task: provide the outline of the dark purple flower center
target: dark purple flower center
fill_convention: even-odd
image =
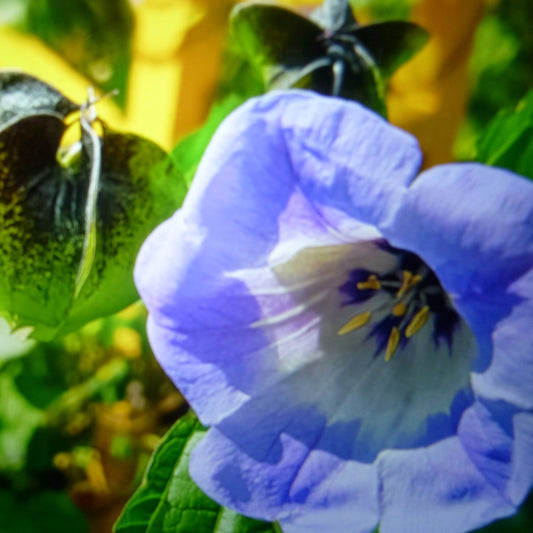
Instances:
[[[369,336],[375,337],[377,343],[376,356],[384,352],[386,361],[391,359],[399,346],[404,347],[423,327],[433,327],[432,338],[436,348],[442,342],[446,342],[451,355],[453,336],[460,322],[460,316],[454,308],[450,299],[434,273],[416,254],[391,247],[387,242],[379,242],[378,247],[397,257],[397,267],[392,271],[380,274],[364,269],[356,268],[350,272],[348,280],[338,289],[347,298],[343,306],[360,305],[383,293],[388,294],[385,317],[382,312],[384,305],[379,306],[380,314],[373,310],[367,310],[356,315],[337,332],[343,335],[370,324]],[[373,316],[379,314],[380,318],[376,320]]]

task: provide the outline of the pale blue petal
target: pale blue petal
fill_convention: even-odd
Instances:
[[[477,404],[467,411],[460,424],[458,434],[463,447],[474,464],[492,486],[498,490],[504,499],[510,503],[518,506],[524,499],[531,487],[533,478],[533,457],[531,453],[533,446],[533,414],[529,412],[522,412],[502,402],[486,402]]]
[[[279,520],[285,532],[317,531],[320,526],[337,533],[369,533],[378,524],[378,487],[375,467],[346,461],[320,450],[314,450],[286,434],[277,434],[276,445],[259,457],[252,457],[245,454],[219,430],[213,428],[193,451],[190,463],[191,476],[207,494],[223,504],[247,515],[266,520]]]
[[[380,533],[464,533],[515,512],[517,508],[506,501],[478,470],[467,455],[457,437],[451,437],[426,448],[412,451],[385,451],[379,461],[380,472],[382,517],[380,524]]]

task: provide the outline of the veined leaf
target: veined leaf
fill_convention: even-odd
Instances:
[[[0,280],[0,308],[16,327],[34,326],[34,338],[44,339],[75,329],[92,319],[118,311],[138,299],[132,277],[134,261],[141,244],[151,230],[179,206],[187,189],[165,152],[152,142],[136,136],[114,132],[93,117],[85,118],[86,126],[67,150],[59,146],[70,123],[72,128],[80,127],[75,111],[85,111],[48,85],[28,75],[5,72],[0,74],[0,141],[0,266],[3,274]]]
[[[276,533],[275,525],[241,516],[228,509],[221,507],[203,494],[190,478],[188,472],[188,463],[191,451],[207,431],[199,423],[192,413],[188,413],[173,426],[164,438],[151,460],[141,486],[126,505],[114,528],[114,533]]]

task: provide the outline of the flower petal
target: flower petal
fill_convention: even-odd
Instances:
[[[279,520],[285,533],[314,532],[329,530],[341,533],[370,533],[378,523],[377,475],[374,466],[345,461],[322,450],[310,450],[296,439],[284,434],[278,436],[279,449],[271,448],[261,457],[250,457],[238,449],[220,430],[212,428],[197,446],[191,455],[190,470],[192,478],[202,487],[205,492],[223,504],[248,515],[267,520]]]
[[[376,225],[390,219],[398,207],[403,192],[415,177],[421,165],[422,155],[416,139],[405,132],[392,126],[380,117],[354,102],[328,97],[319,102],[315,94],[302,92],[289,99],[286,93],[281,92],[276,95],[284,105],[281,110],[279,126],[284,133],[289,156],[299,184],[306,195],[317,209],[332,226],[342,229],[343,218],[339,222],[333,210],[337,209],[361,222]]]
[[[458,434],[461,442],[471,461],[493,487],[497,489],[508,502],[514,505],[519,505],[525,497],[532,485],[533,473],[533,458],[530,453],[533,446],[533,414],[529,412],[523,412],[502,402],[485,402],[477,404],[467,411],[460,424]]]
[[[385,447],[408,448],[429,444],[455,433],[462,413],[469,403],[470,331],[455,334],[452,353],[445,342],[436,349],[431,327],[424,328],[389,362],[375,356],[376,342],[363,331],[360,337],[339,336],[337,332],[351,310],[340,307],[342,277],[358,260],[385,267],[389,254],[372,244],[365,243],[304,250],[288,263],[275,267],[279,278],[293,288],[292,298],[308,300],[308,283],[300,283],[295,290],[293,276],[305,281],[313,274],[336,273],[325,280],[317,275],[329,298],[290,318],[299,324],[296,334],[275,319],[268,323],[269,309],[263,305],[261,326],[271,343],[252,355],[253,361],[269,361],[276,366],[275,379],[267,375],[258,381],[252,395],[232,413],[227,413],[197,452],[199,458],[191,468],[194,478],[207,493],[218,501],[247,514],[268,519],[284,519],[295,531],[314,520],[318,523],[350,516],[350,527],[360,523],[362,532],[372,528],[372,520],[359,522],[358,515],[367,516],[357,504],[362,482],[369,483],[368,478],[344,473],[353,471],[369,472],[376,457]],[[239,271],[239,275],[249,286],[248,271]],[[297,489],[294,479],[307,480],[305,486]],[[314,486],[317,491],[312,500],[306,495]],[[324,473],[325,479],[315,477],[316,469]],[[260,292],[256,299],[261,307],[264,294]]]
[[[379,460],[380,472],[382,516],[379,533],[463,533],[515,512],[516,508],[504,500],[498,491],[486,481],[469,459],[457,437],[451,437],[426,448],[412,451],[385,451]]]
[[[421,155],[413,138],[389,126],[379,117],[359,105],[302,91],[291,91],[286,93],[274,93],[252,100],[228,117],[219,129],[204,156],[193,184],[181,210],[159,228],[147,239],[138,257],[135,273],[137,287],[150,312],[149,335],[156,354],[163,367],[186,396],[204,423],[216,423],[239,407],[260,383],[278,375],[277,363],[265,352],[272,343],[261,327],[253,326],[270,315],[284,313],[292,301],[272,270],[272,266],[310,245],[327,246],[379,237],[379,233],[363,221],[390,215],[418,168]],[[279,293],[276,298],[266,294],[258,305],[261,291]],[[363,222],[353,218],[353,212],[360,212]]]
[[[454,300],[454,305],[473,330],[480,350],[480,358],[476,365],[473,381],[476,392],[488,398],[505,400],[523,408],[533,407],[533,330],[530,326],[533,313],[533,183],[504,170],[475,164],[456,164],[436,167],[423,173],[413,184],[393,223],[380,228],[392,245],[415,252],[429,264]]]

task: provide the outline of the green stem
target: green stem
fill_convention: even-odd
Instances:
[[[273,522],[273,528],[275,532],[276,533],[283,533],[281,527],[278,522]]]

